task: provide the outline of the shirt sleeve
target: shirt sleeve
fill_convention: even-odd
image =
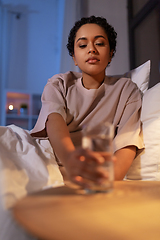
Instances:
[[[117,125],[116,134],[113,142],[113,146],[114,152],[122,148],[133,145],[137,147],[137,149],[143,149],[144,147],[142,135],[141,124],[140,118],[142,102],[142,97],[140,92],[138,88],[134,87],[131,92],[126,103],[121,115],[120,120]],[[119,110],[120,109],[117,109],[117,115]],[[121,100],[123,103],[123,96]],[[121,106],[117,107],[120,108],[120,107]]]
[[[54,76],[54,78],[49,79],[45,87],[41,97],[42,105],[40,113],[37,121],[35,126],[31,132],[31,133],[35,133],[43,130],[45,127],[46,122],[49,114],[54,113],[59,113],[64,119],[66,122],[66,104],[64,94],[65,96],[65,89],[63,80]]]

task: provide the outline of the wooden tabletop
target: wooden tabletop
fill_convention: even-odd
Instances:
[[[36,237],[47,240],[160,240],[160,182],[124,181],[114,182],[114,190],[111,192],[106,194],[102,193],[87,195],[81,190],[77,189],[72,189],[66,186],[49,189],[27,197],[17,202],[13,210],[14,217],[20,224]]]

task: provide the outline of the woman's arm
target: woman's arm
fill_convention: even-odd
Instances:
[[[75,148],[70,137],[70,135],[66,124],[64,120],[60,114],[56,113],[53,113],[48,116],[48,119],[46,123],[46,130],[52,147],[55,153],[58,158],[62,163],[66,170],[67,175],[69,179],[70,180],[75,183],[82,186],[83,187],[87,187],[87,180],[91,180],[95,182],[100,182],[104,180],[104,179],[108,177],[107,173],[100,168],[99,167],[104,160],[104,159],[100,154],[79,148],[80,149],[75,149]],[[90,163],[91,161],[97,164],[90,164]],[[84,155],[85,157],[85,162],[84,159]]]
[[[57,113],[53,113],[48,116],[48,120],[46,123],[46,128],[47,134],[51,143],[52,147],[54,150],[59,160],[65,165],[69,154],[75,150],[75,148],[71,140],[69,132],[65,122],[61,115]]]
[[[115,180],[123,180],[133,161],[135,157],[136,153],[136,147],[134,146],[130,146],[126,147],[116,151],[114,155],[115,155],[116,159],[115,163],[114,164],[114,168]]]

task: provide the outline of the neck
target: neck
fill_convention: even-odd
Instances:
[[[100,75],[96,76],[91,76],[87,74],[83,73],[82,76],[82,82],[83,86],[87,89],[98,89],[104,81],[105,75],[104,73]]]

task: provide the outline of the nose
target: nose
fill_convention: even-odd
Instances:
[[[87,52],[90,53],[95,53],[97,52],[93,49],[91,49]]]
[[[97,51],[97,50],[94,45],[95,44],[90,44],[88,49],[88,53],[92,53],[90,54],[94,53],[94,55]]]

